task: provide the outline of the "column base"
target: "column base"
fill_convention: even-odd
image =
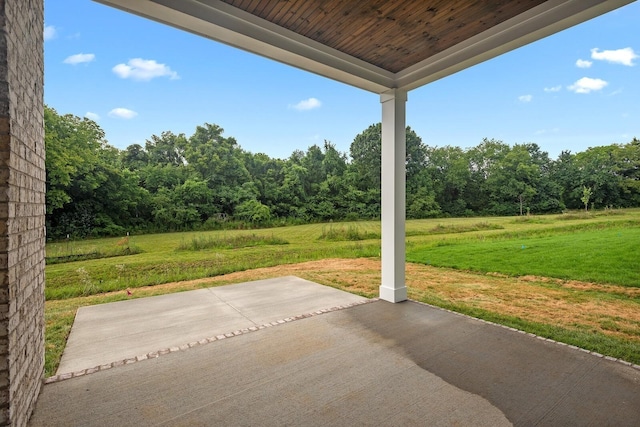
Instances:
[[[407,294],[407,288],[403,286],[404,287],[398,288],[391,288],[381,285],[379,288],[379,298],[386,301],[394,303],[400,302],[404,301],[408,299]]]

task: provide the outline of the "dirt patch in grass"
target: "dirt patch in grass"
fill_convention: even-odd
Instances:
[[[407,284],[411,298],[428,302],[444,301],[466,305],[500,314],[518,317],[528,321],[560,326],[571,329],[575,328],[592,330],[606,334],[640,342],[640,303],[637,299],[640,289],[617,286],[561,280],[530,276],[516,278],[490,275],[482,275],[413,264],[407,264]]]

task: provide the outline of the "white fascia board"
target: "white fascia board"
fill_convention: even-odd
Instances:
[[[396,87],[409,91],[450,75],[462,70],[563,30],[633,2],[636,0],[548,0],[548,1],[438,54],[396,74]]]
[[[94,0],[101,3],[111,6],[197,34],[213,40],[335,80],[375,93],[381,93],[395,86],[394,74],[319,43],[217,0]]]

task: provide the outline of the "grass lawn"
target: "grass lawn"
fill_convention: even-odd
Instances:
[[[407,223],[407,283],[410,298],[500,323],[640,364],[640,262],[640,213],[639,209],[595,213],[525,217],[414,220]],[[377,296],[380,279],[380,222],[363,222],[316,224],[272,229],[161,234],[47,244],[46,277],[46,375],[55,373],[78,307],[114,301],[272,277],[294,275],[368,297]]]
[[[559,234],[542,237],[517,237],[509,238],[443,242],[434,246],[413,249],[407,252],[407,260],[435,266],[483,272],[496,272],[514,276],[531,275],[640,287],[640,226],[633,228],[615,228],[578,231],[567,234]]]

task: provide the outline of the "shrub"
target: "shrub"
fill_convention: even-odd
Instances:
[[[364,232],[354,225],[349,225],[347,228],[343,227],[336,227],[330,226],[327,228],[323,227],[322,233],[318,240],[337,241],[356,241],[372,239],[378,239],[381,237],[379,233],[373,232]]]
[[[195,251],[210,249],[233,249],[245,247],[249,247],[267,245],[285,245],[290,242],[275,236],[260,236],[253,234],[243,234],[231,237],[215,238],[210,236],[206,237],[194,237],[188,242],[183,242],[178,246],[177,250],[184,251],[184,250]]]

